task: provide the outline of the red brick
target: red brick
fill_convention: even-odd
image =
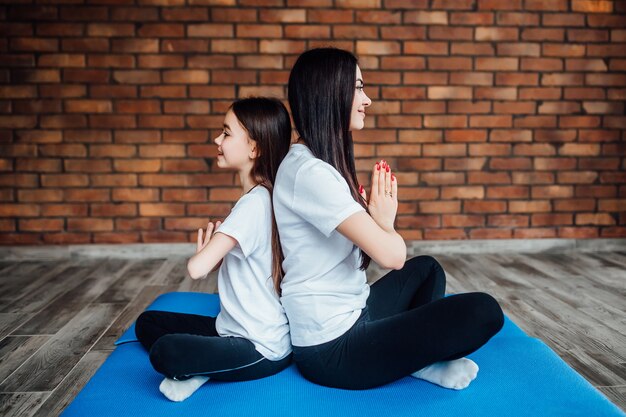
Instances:
[[[159,43],[158,39],[136,39],[129,38],[127,39],[116,39],[112,40],[112,52],[138,53],[153,53],[159,51]]]
[[[333,27],[333,37],[337,39],[378,39],[378,27],[373,25],[337,25]],[[403,37],[399,36],[394,39],[400,39]],[[383,34],[382,38],[387,38]]]
[[[559,150],[560,155],[586,156],[600,155],[600,145],[596,144],[579,144],[567,143],[562,146]]]
[[[401,24],[402,13],[400,11],[386,10],[372,10],[370,11],[356,11],[356,22],[365,23],[370,23],[375,22],[378,24]],[[327,12],[328,18],[331,19],[333,15],[337,15],[341,16],[340,13],[346,13],[343,22],[348,22],[352,21],[347,19],[352,15],[352,11],[339,11],[333,10]],[[316,16],[314,10],[308,10],[308,17],[309,21],[317,21],[314,20]],[[332,23],[335,21],[329,21]]]
[[[504,115],[496,116],[485,116],[471,115],[470,118],[470,127],[490,127],[494,128],[499,127],[512,127],[512,117]]]
[[[549,201],[543,200],[535,200],[531,201],[509,201],[509,212],[514,213],[543,213],[551,211],[551,205]]]
[[[607,213],[580,213],[576,215],[576,225],[615,225],[616,221],[614,217]]]
[[[539,19],[540,15],[536,13],[516,12],[499,12],[496,16],[496,21],[498,25],[509,26],[539,26]]]
[[[208,21],[209,18],[208,9],[203,7],[186,7],[182,8],[165,8],[161,10],[161,14],[164,20],[169,21]],[[212,10],[213,18],[217,21],[224,21],[218,17],[217,9]]]
[[[111,142],[111,134],[109,131],[101,130],[92,130],[64,130],[64,136],[65,142],[92,143],[107,143]]]
[[[83,231],[87,232],[106,231],[113,231],[113,219],[95,218],[67,218],[67,231]]]
[[[58,189],[41,189],[37,190],[17,190],[17,200],[20,202],[58,202],[63,201],[63,191]]]
[[[10,38],[10,49],[13,51],[21,51],[44,52],[53,52],[59,50],[59,43],[57,39],[41,38],[16,38]]]
[[[154,216],[163,217],[168,217],[185,215],[184,204],[164,203],[139,203],[139,212],[141,216],[145,216],[150,217]]]
[[[489,201],[485,200],[481,201],[476,201],[470,200],[464,202],[464,211],[467,213],[501,213],[506,211],[506,202],[498,201]]]
[[[468,172],[468,177],[467,184],[507,184],[511,182],[510,174],[506,172]]]
[[[511,145],[507,144],[470,144],[468,150],[470,156],[493,156],[510,155],[511,151]]]
[[[93,37],[131,37],[135,35],[135,25],[131,24],[123,23],[95,23],[87,25],[87,35]]]
[[[161,170],[161,161],[158,159],[118,159],[114,161],[114,167],[115,171],[122,172],[157,172]]]
[[[57,217],[61,216],[65,217],[67,216],[71,217],[73,216],[82,217],[87,216],[88,212],[88,208],[87,204],[46,204],[41,206],[41,215],[45,217]]]
[[[541,85],[583,85],[583,74],[542,74],[541,79]]]
[[[441,172],[427,172],[421,175],[421,181],[428,185],[442,185],[461,184],[465,184],[465,173]]]
[[[487,139],[486,130],[475,130],[467,129],[453,130],[447,129],[445,133],[445,137],[447,142],[485,142]]]
[[[41,176],[41,182],[44,187],[79,187],[88,185],[88,178],[86,175],[78,174],[47,174]]]
[[[598,173],[594,171],[586,171],[570,172],[564,171],[566,172],[559,172],[557,178],[557,182],[565,184],[590,184],[595,182],[598,177]]]
[[[240,68],[265,69],[283,69],[283,57],[274,55],[241,55],[237,57],[237,66]]]
[[[84,35],[84,29],[85,25],[76,23],[38,23],[35,29],[38,36],[52,36],[54,37],[60,34],[65,37],[78,36]]]
[[[92,186],[97,187],[112,187],[131,186],[135,186],[138,184],[136,175],[132,174],[95,174],[90,176],[90,182]]]
[[[127,219],[122,218],[118,219],[115,219],[115,229],[120,231],[131,230],[156,230],[160,229],[161,225],[161,219],[155,218],[147,218]]]
[[[471,187],[441,187],[441,198],[445,200],[458,199],[483,199],[485,196],[485,187],[475,186]]]
[[[46,67],[85,67],[85,56],[77,54],[47,54],[45,55],[41,55],[38,60],[38,65]]]
[[[547,184],[554,183],[554,174],[550,172],[513,172],[513,184]]]
[[[430,240],[455,239],[467,239],[467,233],[462,229],[426,229],[424,235],[424,239]]]
[[[477,87],[474,92],[474,98],[477,99],[507,100],[517,100],[517,89],[512,87]]]
[[[203,202],[207,200],[207,193],[206,189],[199,189],[195,188],[193,189],[168,189],[163,191],[163,195],[162,200],[167,202],[171,201],[186,202]],[[206,222],[206,218],[204,221]]]
[[[486,71],[517,71],[519,68],[519,58],[476,58],[475,65],[475,70]]]
[[[326,38],[330,38],[330,27],[326,25],[286,25],[284,31],[284,36],[287,38],[318,39]]]
[[[626,212],[626,199],[599,199],[598,202],[598,211],[615,212]]]
[[[471,58],[461,57],[430,57],[427,58],[428,64],[428,68],[432,70],[472,70],[472,62]]]
[[[404,13],[404,23],[426,25],[448,25],[448,16],[446,12],[442,11],[409,11]]]
[[[467,116],[455,115],[450,115],[446,116],[424,116],[424,127],[429,128],[435,128],[439,127],[450,128],[456,128],[467,127]]]
[[[98,189],[79,188],[73,189],[65,190],[65,201],[74,202],[74,201],[81,202],[85,202],[89,201],[93,202],[98,201],[103,201],[101,202],[109,201],[111,196],[111,192],[107,189]]]
[[[576,185],[575,188],[576,197],[617,197],[617,188],[613,185]]]
[[[159,193],[158,189],[150,188],[121,188],[115,188],[112,193],[112,201],[119,202],[148,202],[159,201]]]
[[[516,185],[514,186],[491,186],[487,187],[487,198],[490,199],[529,199],[529,186],[524,186]]]
[[[432,86],[428,88],[428,99],[468,99],[472,98],[472,91],[470,87],[438,87]]]
[[[490,169],[495,170],[528,170],[532,169],[532,162],[530,158],[492,158],[489,165]]]
[[[473,28],[441,26],[428,26],[428,38],[432,40],[465,40],[469,41],[473,39]]]
[[[64,161],[64,166],[65,172],[87,172],[91,173],[98,172],[111,172],[111,161],[107,159],[100,160],[94,159],[70,159]]]
[[[141,242],[141,236],[137,233],[125,233],[117,231],[116,232],[106,233],[93,233],[93,242],[96,243],[119,244],[124,244],[137,243]]]
[[[453,25],[468,25],[472,26],[477,25],[488,25],[493,24],[494,20],[494,14],[489,12],[481,12],[477,13],[471,12],[453,12],[450,16],[450,23]]]
[[[383,116],[378,116],[378,123],[377,127],[384,128],[418,128],[422,126],[422,118],[419,116],[406,116],[387,115]]]
[[[521,58],[521,70],[526,71],[551,72],[550,71],[563,71],[563,63],[561,59],[553,58]]]
[[[311,23],[350,23],[354,21],[354,15],[355,11],[351,10],[321,9],[322,10],[308,9],[306,12],[307,21]],[[380,11],[380,20],[376,20],[376,18],[367,15],[367,13],[378,13],[376,12],[370,12],[356,11],[357,18],[357,22],[369,23],[373,21],[379,23],[400,23],[401,16],[399,12],[392,14],[396,17],[394,22],[388,20],[394,20],[387,16],[393,13]],[[364,17],[359,18],[359,16],[364,13],[365,13]]]
[[[399,171],[428,171],[428,172],[441,170],[442,162],[440,158],[399,158],[397,163]],[[369,164],[363,169],[371,170],[371,164]],[[399,184],[401,179],[399,176],[398,178]]]
[[[64,219],[19,219],[18,225],[20,232],[39,232],[62,231],[64,228]]]
[[[133,217],[137,215],[137,208],[136,204],[91,204],[91,215],[99,217]]]
[[[142,128],[181,128],[185,127],[184,118],[181,116],[163,115],[139,115],[138,119],[138,126]]]
[[[522,215],[488,215],[488,225],[498,227],[529,227],[529,217]]]
[[[577,161],[573,158],[534,158],[534,168],[539,171],[546,170],[552,171],[553,170],[572,170],[576,168]]]
[[[40,214],[40,206],[36,205],[28,204],[2,204],[0,207],[0,217],[38,217]]]
[[[519,37],[519,29],[515,28],[505,28],[483,27],[476,27],[475,38],[478,41],[492,41],[513,40],[517,40]]]
[[[110,72],[107,70],[76,69],[75,69],[65,69],[63,72],[63,81],[71,83],[108,83],[110,79]],[[84,86],[68,86],[64,89],[74,89],[74,91],[80,91],[81,87],[84,91]]]
[[[607,63],[602,59],[566,59],[566,70],[574,72],[575,71],[592,71],[603,72],[608,71]]]
[[[400,54],[400,43],[391,41],[357,41],[357,45],[356,50],[358,55],[396,55]]]
[[[438,143],[442,142],[442,138],[443,136],[441,130],[403,130],[399,132],[398,138],[400,142],[423,143],[423,142],[430,143]]]
[[[451,45],[451,55],[475,55],[490,56],[495,55],[495,49],[492,44],[480,43],[453,42]]]

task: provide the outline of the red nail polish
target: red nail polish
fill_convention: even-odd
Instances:
[[[391,175],[392,181],[395,181],[396,179],[395,175],[393,174]]]
[[[376,164],[376,169],[379,170],[380,170],[380,166],[377,162]]]
[[[363,187],[361,184],[359,187],[359,193],[362,194],[363,192]]]
[[[386,166],[386,172],[390,172],[390,170],[389,166]]]

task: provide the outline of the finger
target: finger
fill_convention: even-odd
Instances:
[[[380,164],[376,163],[373,168],[372,174],[372,178],[371,182],[372,186],[371,193],[372,196],[377,196],[378,194],[378,179],[380,172]]]
[[[362,198],[366,203],[367,201],[367,196],[364,188],[361,184],[359,187],[359,193]]]
[[[393,174],[391,175],[392,185],[392,191],[393,197],[397,202],[398,196],[398,184],[397,177]]]
[[[210,239],[212,235],[212,232],[214,227],[213,223],[209,222],[207,227],[204,244],[206,245]]]
[[[391,167],[390,169],[388,164],[385,168],[385,190],[387,190],[387,192],[391,192]]]
[[[219,221],[218,222],[217,221],[215,225],[215,229],[214,233],[218,231],[217,230],[222,223],[223,222]]]
[[[197,247],[199,250],[202,246],[203,242],[203,237],[202,239],[203,233],[203,229],[201,228],[199,229],[198,230],[197,243]]]
[[[382,165],[380,168],[380,174],[378,177],[378,195],[382,197],[383,195],[384,197],[385,187],[385,169]]]

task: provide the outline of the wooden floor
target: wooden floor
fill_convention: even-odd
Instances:
[[[216,292],[215,276],[196,282],[186,276],[185,258],[144,260],[86,259],[40,262],[0,262],[0,416],[56,416],[66,407],[112,351],[114,341],[158,294],[173,291]],[[495,254],[437,256],[448,274],[448,292],[486,291],[499,299],[506,313],[526,332],[545,341],[566,361],[621,408],[626,410],[626,251],[588,254],[499,255]],[[375,281],[382,273],[374,268],[369,274],[370,281]]]

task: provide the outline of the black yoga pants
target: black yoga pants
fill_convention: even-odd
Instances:
[[[444,297],[446,280],[443,267],[431,256],[420,256],[408,260],[402,269],[392,271],[371,286],[371,292],[360,318],[348,331],[338,338],[319,345],[303,347],[294,347],[294,359],[301,373],[312,382],[331,387],[356,390],[375,387],[397,380],[436,362],[456,359],[466,356],[482,346],[501,329],[504,320],[502,310],[494,298],[484,293],[469,293]]]
[[[215,317],[159,311],[146,311],[138,317],[135,330],[138,339],[149,353],[151,363],[155,370],[170,379],[183,380],[199,375],[222,381],[242,381],[262,378],[278,373],[290,364],[291,355],[281,360],[272,361],[262,356],[255,348],[254,344],[245,338],[219,336],[215,327]]]

